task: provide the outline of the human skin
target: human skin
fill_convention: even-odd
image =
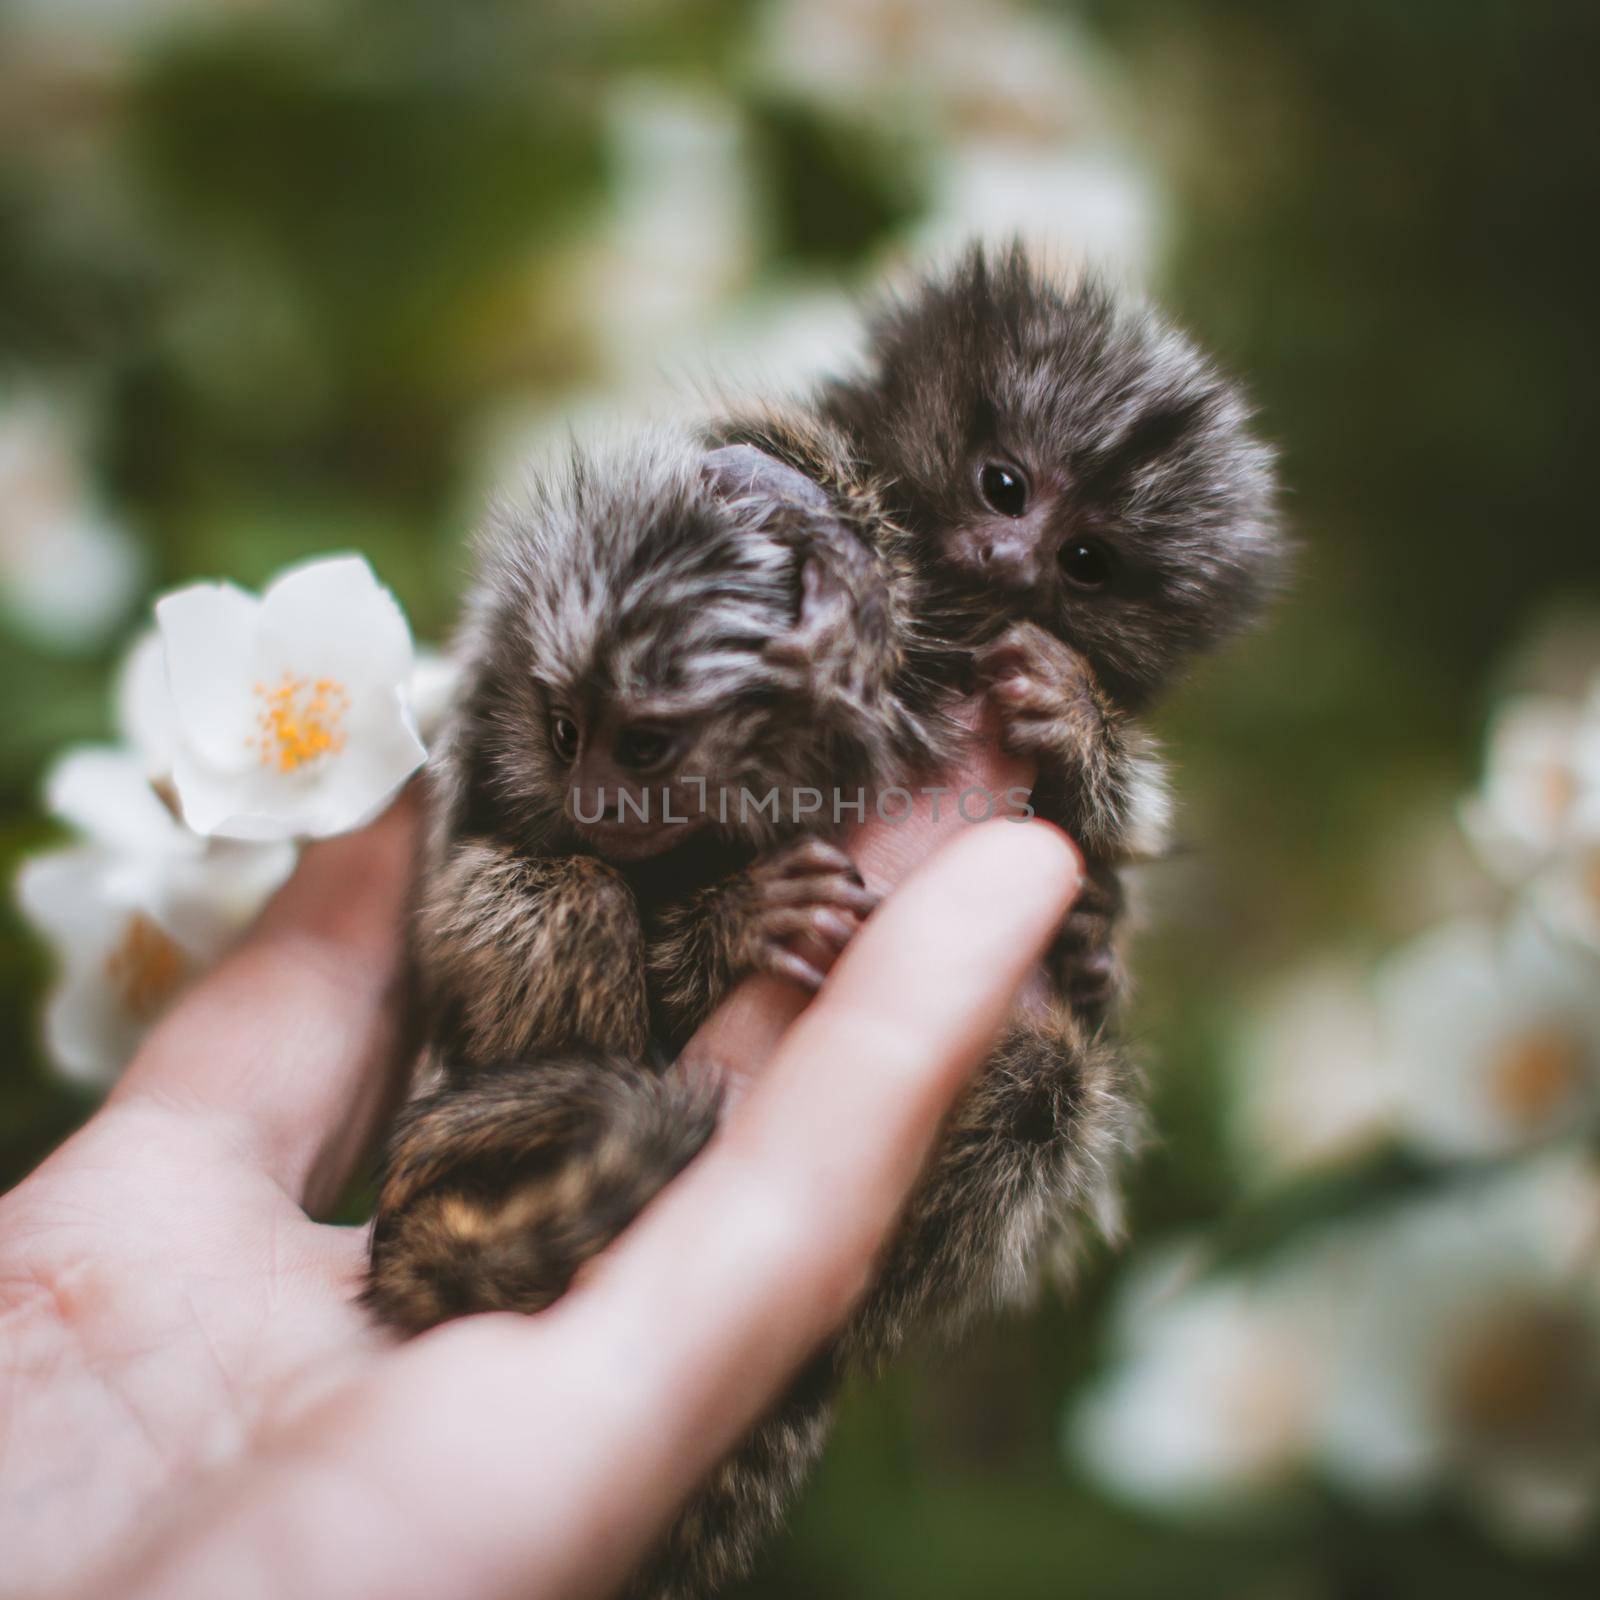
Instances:
[[[601,1595],[614,1589],[689,1492],[853,1306],[947,1111],[1077,891],[1080,862],[1069,840],[1042,823],[961,825],[947,801],[943,821],[864,830],[852,846],[869,878],[904,881],[862,930],[813,1004],[768,979],[733,994],[689,1053],[741,1071],[741,1091],[714,1141],[547,1313],[465,1318],[398,1346],[356,1307],[366,1232],[312,1221],[340,1192],[391,1106],[400,1069],[395,997],[414,809],[405,801],[364,833],[315,845],[246,941],[166,1016],[101,1111],[0,1204],[0,1594],[206,1597]],[[1007,788],[1018,772],[983,751],[951,783]]]

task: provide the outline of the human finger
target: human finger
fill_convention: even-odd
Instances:
[[[146,1096],[182,1113],[219,1118],[287,1189],[313,1209],[332,1203],[351,1172],[391,1096],[404,1040],[403,933],[418,819],[416,797],[408,793],[375,822],[356,833],[307,845],[294,873],[236,949],[185,994],[147,1039],[110,1101]]]
[[[918,787],[905,816],[874,815],[845,842],[869,887],[886,895],[944,842],[970,826],[962,798],[976,796],[967,809],[981,816],[987,806],[1011,815],[1025,799],[1034,779],[1033,764],[1002,752],[980,701],[970,700],[958,707],[954,716],[974,733],[974,740],[939,782]],[[731,1098],[737,1098],[765,1068],[787,1028],[811,1002],[813,986],[767,974],[755,974],[740,982],[685,1046],[676,1068],[691,1075],[718,1075]],[[804,953],[795,959],[805,965]]]

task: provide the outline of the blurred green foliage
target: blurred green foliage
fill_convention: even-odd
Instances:
[[[1410,929],[1388,877],[1402,824],[1467,784],[1497,664],[1542,608],[1600,600],[1589,474],[1595,320],[1589,236],[1600,158],[1591,102],[1600,23],[1593,6],[1503,0],[1359,0],[1285,7],[1262,0],[1064,0],[1043,10],[1092,30],[1126,79],[1123,132],[1161,172],[1175,199],[1165,296],[1254,388],[1283,461],[1302,557],[1294,594],[1271,632],[1208,669],[1162,720],[1180,775],[1188,855],[1158,895],[1164,921],[1146,942],[1136,1027],[1152,1061],[1159,1135],[1133,1197],[1137,1232],[1222,1221],[1245,1238],[1255,1225],[1221,1132],[1221,1068],[1243,993],[1286,955],[1329,939],[1363,948]],[[69,383],[101,408],[97,459],[107,497],[149,549],[151,590],[200,574],[257,582],[289,559],[337,547],[365,550],[427,637],[447,628],[459,587],[477,419],[507,396],[558,402],[588,381],[597,360],[586,327],[564,316],[554,279],[575,237],[608,203],[610,171],[598,111],[606,89],[637,73],[715,89],[739,107],[752,133],[768,274],[859,277],[918,213],[925,175],[885,130],[798,102],[745,71],[746,7],[354,1],[273,12],[140,44],[116,71],[13,56],[0,85],[0,371]],[[1106,1266],[1094,1262],[1073,1301],[989,1333],[944,1366],[908,1368],[858,1396],[795,1530],[748,1590],[753,1594],[1366,1597],[1592,1595],[1600,1552],[1518,1563],[1443,1511],[1386,1523],[1310,1498],[1224,1529],[1159,1526],[1106,1505],[1061,1462],[1060,1401],[1095,1363]],[[106,734],[109,660],[47,655],[0,634],[0,867],[52,836],[35,805],[41,768],[63,742]],[[0,1017],[16,1048],[0,1072],[0,1179],[15,1179],[72,1127],[85,1105],[48,1077],[29,1041],[46,965],[9,910],[0,914]]]

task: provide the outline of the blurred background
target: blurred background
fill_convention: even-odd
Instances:
[[[859,294],[974,232],[1020,228],[1064,261],[1085,255],[1168,302],[1252,387],[1282,458],[1301,571],[1272,629],[1208,668],[1160,716],[1182,796],[1180,850],[1143,882],[1148,917],[1131,1028],[1152,1075],[1156,1137],[1133,1186],[1129,1244],[1089,1254],[1074,1286],[945,1360],[910,1365],[858,1393],[797,1523],[748,1587],[749,1596],[1592,1596],[1600,1579],[1600,577],[1590,480],[1595,304],[1588,234],[1600,157],[1592,94],[1600,18],[1591,6],[1483,0],[1040,3],[844,0],[655,4],[642,0],[7,0],[0,27],[0,865],[64,838],[39,801],[41,778],[63,745],[113,736],[112,678],[156,591],[201,575],[258,584],[286,562],[331,549],[364,551],[428,640],[445,636],[463,580],[463,540],[489,487],[560,431],[680,404],[715,376],[779,385],[825,368],[851,349]],[[87,1114],[95,1090],[53,1070],[35,1029],[52,955],[9,906],[0,916],[0,1178],[12,1182]]]

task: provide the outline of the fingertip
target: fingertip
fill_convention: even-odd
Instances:
[[[1085,872],[1081,850],[1074,840],[1056,825],[1038,817],[1022,819],[998,817],[968,828],[940,852],[948,859],[957,854],[970,859],[970,870],[983,876],[991,899],[1009,900],[1018,905],[1068,903],[1076,896]]]
[[[1012,831],[1025,842],[1024,847],[1039,871],[1050,877],[1050,887],[1061,893],[1075,893],[1085,874],[1085,863],[1081,848],[1074,838],[1057,825],[1041,817],[1035,816],[1018,822],[999,819],[999,827]]]

